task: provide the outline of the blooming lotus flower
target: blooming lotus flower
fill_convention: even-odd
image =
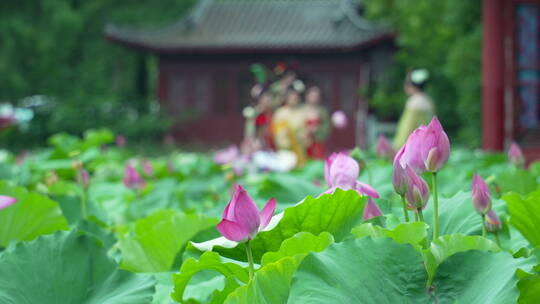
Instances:
[[[426,171],[433,172],[437,172],[445,165],[448,160],[450,151],[450,145],[448,137],[444,131],[437,117],[434,117],[428,126],[423,125],[418,128],[411,134],[409,136],[405,145],[401,148],[400,153],[403,149],[403,155],[400,160],[402,167],[409,166],[414,169],[417,173],[422,173]]]
[[[496,213],[492,210],[491,210],[486,214],[485,219],[485,224],[486,230],[492,233],[495,233],[499,231],[501,227],[501,222],[499,218]]]
[[[140,189],[144,187],[145,186],[145,182],[144,181],[140,175],[131,164],[127,164],[125,168],[124,184],[127,188],[136,189]]]
[[[8,207],[16,203],[17,201],[17,199],[9,196],[1,195],[0,196],[0,209],[3,209]]]
[[[404,196],[407,190],[407,174],[405,170],[400,163],[400,160],[403,155],[404,149],[401,149],[396,155],[394,159],[393,166],[394,169],[392,177],[392,182],[395,192],[399,194],[400,196]]]
[[[375,217],[383,215],[380,209],[376,203],[375,203],[369,196],[366,204],[364,208],[362,219],[365,221]]]
[[[343,152],[338,153],[333,153],[325,160],[325,179],[327,184],[330,189],[324,193],[333,193],[337,187],[343,190],[348,190],[353,189],[363,195],[366,195],[375,198],[380,198],[378,193],[372,186],[357,181],[359,174],[359,167],[357,162],[351,157]]]
[[[472,197],[473,205],[477,212],[483,215],[487,214],[491,209],[491,193],[489,188],[485,181],[476,173],[473,178],[472,187],[471,186],[472,192]]]
[[[222,150],[217,151],[214,156],[214,161],[217,163],[222,165],[227,164],[233,163],[240,155],[239,149],[236,145],[232,145],[227,148]]]
[[[260,212],[252,199],[242,186],[236,184],[233,196],[224,211],[222,220],[217,226],[218,231],[226,238],[232,241],[239,242],[252,239],[256,236],[258,232],[265,228],[269,223],[273,215],[276,205],[275,199],[271,198]]]
[[[126,140],[125,136],[121,135],[117,135],[115,141],[115,142],[118,148],[119,147],[125,147],[126,143]]]
[[[333,113],[331,117],[332,124],[338,129],[343,129],[347,126],[348,122],[348,119],[346,115],[343,111],[339,110]]]
[[[387,159],[391,159],[394,155],[395,152],[393,148],[385,136],[381,134],[378,139],[378,141],[376,147],[377,155],[382,158]]]
[[[411,167],[407,166],[405,169],[407,176],[407,190],[405,194],[406,199],[408,204],[407,205],[408,209],[415,210],[420,208],[424,209],[427,204],[429,197],[429,188],[427,184]]]
[[[516,142],[512,143],[508,152],[508,158],[510,162],[511,163],[518,166],[523,166],[525,162],[525,159],[522,151],[520,147],[515,143]]]
[[[84,187],[88,187],[90,182],[90,176],[88,172],[88,171],[81,167],[80,169],[79,167],[77,178],[77,182]]]

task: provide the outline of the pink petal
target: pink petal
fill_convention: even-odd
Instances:
[[[325,161],[324,174],[327,185],[330,185],[330,170],[332,163],[336,157],[338,155],[335,152],[328,156]]]
[[[369,196],[374,198],[378,198],[380,197],[377,191],[371,186],[367,184],[356,181],[355,190],[356,190],[361,194]]]
[[[274,213],[276,205],[276,200],[272,197],[267,203],[261,211],[260,214],[260,229],[264,229],[269,223]]]
[[[2,209],[10,206],[16,203],[17,201],[17,199],[9,196],[0,195],[0,209]]]
[[[383,215],[382,214],[382,212],[376,203],[370,198],[368,198],[368,201],[364,209],[363,216],[363,220],[368,220],[375,217]]]
[[[239,185],[236,188],[236,189],[232,204],[229,208],[228,212],[232,217],[234,222],[242,226],[253,235],[258,231],[260,224],[260,218],[258,209],[256,205],[244,188]],[[231,220],[230,217],[225,219]]]
[[[353,188],[358,177],[359,173],[359,167],[357,162],[353,158],[349,156],[345,153],[339,153],[334,159],[329,169],[329,187],[338,187],[344,190],[348,190]]]
[[[232,241],[239,242],[245,240],[250,236],[250,232],[240,225],[234,222],[224,219],[217,225],[217,230],[226,238]]]

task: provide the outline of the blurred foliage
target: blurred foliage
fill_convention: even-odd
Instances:
[[[387,22],[397,30],[397,42],[396,66],[379,80],[371,97],[372,105],[381,119],[394,119],[398,117],[406,99],[403,89],[403,81],[409,68],[427,68],[431,76],[426,88],[436,104],[438,116],[454,139],[472,146],[478,146],[480,137],[480,123],[481,85],[480,79],[481,59],[481,1],[429,0],[364,0],[366,14],[370,18]]]
[[[157,73],[157,59],[146,54],[142,55],[111,43],[104,38],[103,31],[105,24],[112,23],[141,27],[158,26],[175,21],[194,4],[196,0],[131,1],[127,0],[31,0],[24,1],[2,0],[0,7],[0,102],[20,103],[21,99],[35,95],[43,95],[50,106],[36,108],[36,116],[27,130],[15,130],[0,136],[0,145],[19,146],[42,143],[49,135],[61,131],[78,134],[89,128],[107,126],[126,135],[155,136],[168,127],[159,113],[159,108],[153,99]],[[143,129],[142,135],[138,130]]]

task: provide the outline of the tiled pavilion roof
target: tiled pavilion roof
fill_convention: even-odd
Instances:
[[[106,27],[105,34],[108,39],[137,49],[160,53],[207,52],[251,52],[262,51],[269,52],[292,51],[314,52],[327,51],[348,51],[364,47],[376,42],[393,38],[392,32],[386,27],[373,24],[360,16],[350,0],[200,0],[191,13],[174,24],[161,29],[149,30],[126,28],[110,25]]]

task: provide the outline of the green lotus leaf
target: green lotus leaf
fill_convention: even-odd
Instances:
[[[91,304],[145,304],[151,302],[154,292],[155,281],[152,276],[139,275],[118,269],[116,263],[108,257],[104,248],[99,241],[94,238],[75,231],[61,231],[51,235],[42,236],[30,242],[22,242],[10,247],[0,255],[0,303],[15,304],[70,303]]]
[[[185,303],[184,294],[187,286],[193,276],[200,272],[210,270],[217,272],[224,276],[226,280],[225,284],[224,291],[230,292],[239,286],[236,280],[247,283],[248,279],[248,270],[238,264],[232,262],[228,262],[217,253],[213,252],[206,252],[200,256],[199,260],[195,260],[194,258],[187,259],[182,265],[179,273],[173,275],[174,289],[172,296],[174,300],[181,303]],[[234,285],[231,289],[231,284]]]
[[[332,194],[326,194],[316,198],[309,196],[302,202],[292,207],[286,208],[283,213],[275,215],[266,230],[259,233],[250,243],[252,248],[255,261],[259,263],[263,254],[267,252],[279,250],[282,242],[300,232],[304,231],[317,235],[323,232],[330,232],[338,242],[348,235],[352,227],[360,222],[366,198],[360,195],[355,190],[343,191],[339,189]],[[222,237],[202,243],[191,243],[198,249],[202,251],[215,250],[224,256],[245,262],[246,258],[244,247],[235,242],[229,241]]]
[[[36,193],[28,191],[24,188],[14,186],[4,181],[0,181],[0,194],[17,198],[18,202],[10,207],[0,210],[0,247],[5,247],[12,241],[28,241],[44,234],[49,234],[59,230],[69,230],[67,221],[62,212],[57,202],[53,201],[46,197]]]
[[[163,210],[157,212],[146,218],[138,220],[131,228],[128,233],[120,235],[119,248],[122,253],[122,268],[136,272],[160,272],[172,270],[175,265],[176,260],[185,246],[195,235],[204,230],[214,227],[217,223],[217,219],[212,219],[196,214],[187,214],[173,210]]]

